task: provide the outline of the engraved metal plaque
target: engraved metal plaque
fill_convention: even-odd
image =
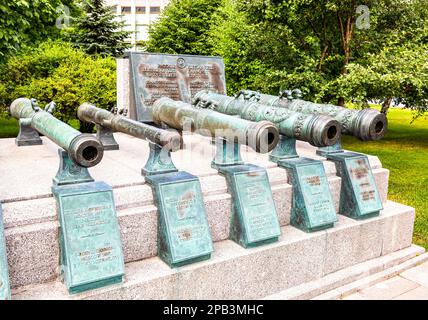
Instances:
[[[124,261],[121,240],[112,190],[110,186],[102,182],[86,183],[53,187],[53,192],[57,201],[60,225],[61,265],[65,283],[70,293],[76,293],[115,283],[121,282],[124,274]]]
[[[8,266],[5,239],[4,233],[3,218],[1,203],[0,204],[0,300],[10,300],[11,296],[9,280]]]
[[[337,220],[335,207],[329,186],[324,167],[321,161],[305,158],[297,158],[279,161],[278,165],[286,169],[291,184],[293,188],[293,193],[291,219],[291,225],[308,232],[312,232],[325,229],[332,227]]]
[[[342,178],[342,187],[340,201],[340,213],[355,219],[364,219],[379,215],[379,213],[383,208],[379,193],[375,181],[367,156],[362,154],[347,152],[332,154],[327,155],[327,159],[335,162],[337,170],[337,174]]]
[[[138,52],[130,52],[129,56],[131,68],[130,77],[131,92],[130,103],[130,117],[135,120],[146,122],[150,122],[153,120],[150,108],[156,100],[162,97],[168,97],[172,99],[190,103],[193,96],[198,92],[202,90],[211,90],[219,93],[226,94],[225,66],[222,58],[216,57],[211,57],[187,55],[176,55],[158,54]]]
[[[176,267],[195,262],[209,259],[213,250],[213,245],[204,205],[200,183],[198,178],[186,172],[177,172],[171,173],[159,174],[146,177],[146,181],[152,186],[157,204],[159,213],[158,234],[158,253],[159,257],[172,267]]]
[[[280,227],[267,173],[265,169],[254,165],[246,164],[219,168],[219,172],[226,176],[229,192],[231,192],[233,201],[232,214],[232,220],[230,234],[230,238],[239,244],[244,247],[254,247],[260,245],[277,241],[281,233]]]

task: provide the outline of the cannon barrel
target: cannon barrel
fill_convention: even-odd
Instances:
[[[306,115],[281,108],[277,108],[260,104],[255,102],[249,102],[224,95],[211,92],[205,90],[197,93],[194,98],[193,103],[196,106],[212,109],[225,114],[239,116],[244,119],[252,121],[260,121],[265,120],[270,121],[278,127],[280,133],[288,137],[308,142],[315,146],[322,147],[329,146],[335,144],[340,137],[341,128],[339,123],[330,117],[318,115]]]
[[[168,147],[170,151],[176,151],[180,149],[181,141],[181,137],[179,133],[162,129],[130,119],[121,115],[116,115],[106,110],[97,107],[89,103],[83,103],[78,109],[78,118],[82,121],[90,123],[94,123],[110,129],[116,132],[120,132],[142,139],[146,139],[158,145]]]
[[[295,98],[289,94],[287,95],[276,96],[261,94],[257,93],[255,100],[259,103],[267,105],[285,108],[289,110],[309,114],[317,114],[330,116],[337,120],[342,126],[342,133],[348,135],[354,136],[364,141],[378,140],[384,137],[386,133],[388,124],[386,116],[378,111],[373,109],[353,110],[329,104],[320,104],[310,102],[300,99],[300,94]],[[245,96],[245,90],[242,95]]]
[[[84,167],[92,167],[98,164],[103,159],[104,149],[100,141],[92,135],[88,134],[83,134],[70,126],[54,117],[48,112],[38,109],[34,110],[33,105],[30,99],[21,98],[14,101],[10,108],[11,115],[21,121],[27,119],[32,128],[44,135],[68,152],[71,159],[76,163]]]
[[[267,121],[253,122],[219,113],[211,110],[204,110],[195,108],[188,104],[183,102],[175,101],[169,98],[161,98],[155,102],[152,108],[154,123],[165,123],[174,128],[182,130],[189,124],[190,129],[202,135],[214,137],[223,137],[229,141],[233,139],[236,142],[247,145],[256,151],[262,153],[270,152],[277,144],[279,140],[279,133],[275,125]]]

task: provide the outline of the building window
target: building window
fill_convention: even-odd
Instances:
[[[122,11],[121,9],[122,14],[131,14],[131,7],[122,7]]]
[[[136,14],[145,14],[146,12],[146,7],[136,7]]]
[[[160,7],[150,7],[150,13],[153,14],[159,14],[161,10],[160,11]]]
[[[117,5],[113,5],[112,7],[111,5],[111,12],[115,14],[117,13]]]

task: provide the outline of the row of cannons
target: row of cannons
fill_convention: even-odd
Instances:
[[[386,117],[374,109],[352,110],[330,105],[316,104],[302,100],[300,90],[285,91],[280,97],[265,95],[252,91],[242,91],[233,97],[203,90],[195,95],[192,105],[164,97],[156,101],[152,109],[154,123],[142,123],[129,119],[123,111],[109,112],[88,103],[81,105],[78,110],[79,120],[97,125],[97,135],[83,134],[51,115],[56,105],[52,102],[41,110],[36,101],[22,98],[14,101],[10,108],[11,115],[20,121],[20,133],[16,140],[18,146],[42,144],[40,133],[59,145],[59,169],[53,180],[52,192],[57,202],[57,211],[60,228],[60,267],[62,279],[71,294],[122,282],[125,271],[120,235],[112,187],[103,182],[93,180],[87,169],[101,163],[105,151],[120,149],[112,133],[120,132],[149,141],[150,155],[142,173],[147,183],[151,186],[158,209],[158,256],[171,267],[177,267],[211,258],[213,247],[199,179],[191,174],[177,169],[171,158],[171,152],[179,151],[183,143],[182,132],[190,130],[201,135],[215,138],[216,153],[211,165],[225,177],[233,200],[230,235],[230,239],[247,249],[277,241],[281,232],[266,169],[252,164],[244,163],[240,155],[240,146],[245,144],[259,153],[271,153],[268,158],[286,171],[293,189],[291,224],[308,233],[333,227],[337,219],[332,197],[322,161],[298,156],[296,149],[296,140],[306,141],[318,148],[318,154],[334,162],[342,182],[339,213],[354,219],[364,219],[377,216],[383,208],[367,156],[342,150],[340,140],[341,134],[351,135],[363,140],[377,140],[384,136],[387,126]],[[0,298],[10,298],[2,219],[0,220]]]

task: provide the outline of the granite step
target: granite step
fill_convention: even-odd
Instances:
[[[55,201],[51,194],[52,178],[56,173],[58,163],[57,146],[43,136],[44,145],[18,149],[14,144],[14,139],[0,139],[0,175],[2,179],[0,186],[0,197],[3,207],[7,251],[12,288],[51,281],[58,276],[59,247],[58,242],[58,225]],[[122,237],[124,255],[127,263],[155,257],[157,252],[157,209],[154,202],[151,188],[145,183],[140,171],[148,155],[148,146],[146,141],[121,134],[114,134],[120,145],[121,151],[106,152],[103,162],[99,166],[89,169],[96,180],[104,181],[112,185]],[[227,191],[226,180],[210,167],[214,148],[208,139],[199,136],[185,135],[186,147],[193,151],[185,150],[174,153],[173,157],[177,167],[200,177],[202,190],[212,237],[215,242],[223,241],[229,238],[229,227],[231,211],[231,198]],[[243,147],[242,154],[244,160],[267,168],[267,170],[281,227],[289,226],[290,221],[292,190],[285,170],[268,161],[268,155],[261,155]],[[307,144],[298,142],[298,150],[301,155],[323,161],[336,209],[338,211],[341,183],[341,179],[336,176],[335,164],[316,155],[314,148]],[[368,156],[382,200],[386,204],[387,199],[389,171],[381,167],[378,157]],[[39,157],[33,157],[36,152]]]
[[[335,228],[314,233],[305,233],[291,226],[282,227],[282,235],[279,242],[252,249],[244,249],[232,241],[226,240],[216,242],[214,254],[210,260],[175,269],[171,269],[157,257],[150,258],[135,262],[127,263],[124,283],[75,295],[69,295],[58,277],[50,282],[17,287],[13,291],[13,299],[260,299],[306,283],[322,279],[347,268],[379,259],[383,261],[376,269],[389,267],[408,258],[414,257],[423,251],[419,248],[411,245],[414,219],[414,209],[389,201],[379,217],[361,221],[357,221],[341,216]],[[359,274],[374,272],[373,263],[367,263],[367,271],[360,265]],[[329,284],[334,287],[334,283],[340,286],[340,280]]]

